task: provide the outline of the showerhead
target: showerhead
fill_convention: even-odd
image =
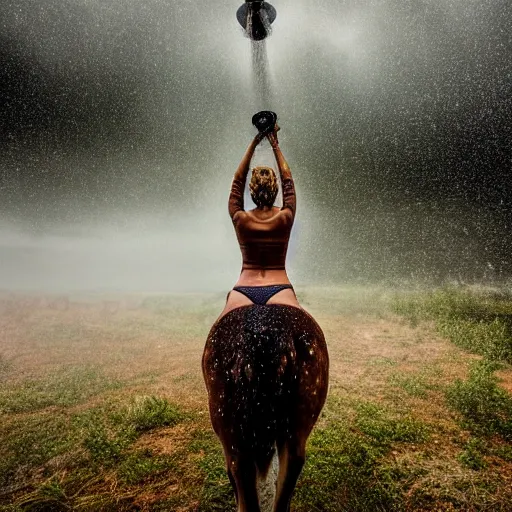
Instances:
[[[277,121],[277,114],[272,111],[261,111],[252,116],[252,123],[258,130],[261,134],[265,135],[273,131]]]
[[[248,37],[253,40],[258,41],[264,40],[270,34],[271,28],[270,26],[274,21],[276,17],[276,12],[275,8],[265,1],[257,0],[246,0],[244,4],[238,9],[236,15],[239,22],[244,29]]]

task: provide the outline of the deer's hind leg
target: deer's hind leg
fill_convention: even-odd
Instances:
[[[228,475],[234,488],[237,502],[237,512],[260,512],[257,489],[257,474],[255,462],[252,458],[238,455],[226,454],[226,459]]]
[[[274,507],[274,512],[288,512],[290,508],[291,499],[298,479],[302,470],[305,460],[305,447],[307,435],[303,437],[295,437],[287,440],[279,446],[279,471],[276,496]]]
[[[295,343],[295,351],[296,355],[294,368],[297,387],[290,397],[287,414],[287,435],[282,438],[278,445],[280,465],[277,493],[273,512],[288,512],[293,492],[305,462],[305,448],[307,440],[323,407],[327,394],[328,372],[328,355],[323,334],[316,324],[303,326],[303,333],[297,339]]]

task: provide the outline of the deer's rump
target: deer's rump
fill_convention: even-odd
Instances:
[[[214,324],[208,336],[203,357],[203,373],[208,391],[210,412],[213,427],[224,447],[234,455],[242,455],[252,457],[261,473],[266,473],[275,448],[284,444],[293,436],[308,436],[323,406],[327,392],[328,374],[328,356],[324,336],[316,321],[302,309],[290,306],[273,304],[244,306],[231,311]]]

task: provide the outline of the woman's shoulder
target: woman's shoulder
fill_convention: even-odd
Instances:
[[[287,215],[286,210],[279,207],[273,207],[271,211],[267,212],[262,212],[256,208],[245,212],[247,215],[247,219],[252,219],[258,222],[266,223],[271,222],[278,221]]]

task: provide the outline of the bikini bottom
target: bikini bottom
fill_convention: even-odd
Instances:
[[[237,286],[232,289],[241,293],[250,299],[254,304],[261,305],[265,305],[269,299],[279,292],[285,289],[289,289],[293,290],[293,286],[289,284],[283,284],[279,285],[259,286]]]

